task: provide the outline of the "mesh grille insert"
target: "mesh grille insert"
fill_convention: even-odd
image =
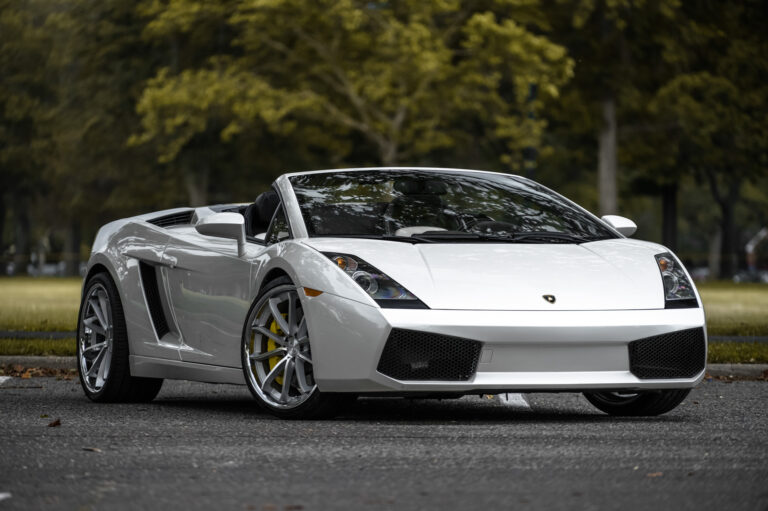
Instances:
[[[378,372],[398,380],[427,380],[466,381],[475,373],[482,345],[479,341],[423,332],[400,329],[393,329],[388,338],[377,368]]]
[[[672,378],[690,378],[696,376],[706,367],[706,348],[703,328],[694,328],[646,338],[634,341],[629,343],[629,349],[630,371],[636,376],[641,379]]]
[[[191,224],[194,213],[194,211],[188,211],[184,212],[171,214],[149,220],[147,222],[163,228],[178,225],[187,225]]]

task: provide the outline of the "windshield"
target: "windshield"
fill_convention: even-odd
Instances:
[[[506,174],[407,170],[374,170],[370,171],[337,171],[299,175],[290,177],[309,236],[399,237],[422,241],[459,240],[535,240],[539,242],[578,242],[617,237],[611,231],[582,210],[545,188],[530,181]]]

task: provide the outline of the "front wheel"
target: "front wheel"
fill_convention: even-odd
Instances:
[[[244,328],[242,346],[242,363],[245,379],[250,391],[262,407],[277,417],[291,419],[327,418],[336,414],[342,406],[354,397],[349,395],[321,393],[317,387],[314,375],[311,346],[306,317],[295,285],[286,277],[281,277],[268,283],[258,296],[251,308]]]
[[[95,402],[150,402],[158,393],[163,383],[162,379],[134,377],[130,375],[127,329],[123,311],[117,288],[107,273],[98,273],[89,278],[84,288],[78,321],[77,358],[78,373],[82,387],[87,397]]]
[[[584,393],[587,400],[594,406],[605,413],[616,416],[654,416],[666,413],[677,407],[689,395],[690,389],[675,389],[673,390],[661,390],[636,393],[612,392],[606,392]]]

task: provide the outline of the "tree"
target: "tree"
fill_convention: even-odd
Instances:
[[[50,45],[50,36],[43,26],[49,10],[45,2],[34,0],[27,2],[15,2],[11,0],[3,0],[0,4],[0,106],[0,204],[5,212],[5,201],[9,201],[14,221],[14,261],[17,273],[25,273],[29,259],[31,228],[29,214],[29,203],[34,200],[41,181],[40,167],[44,156],[39,126],[36,121],[51,99],[51,87],[40,70],[44,65]]]
[[[654,49],[655,39],[654,33],[662,27],[670,26],[679,5],[678,1],[649,0],[552,0],[547,10],[553,29],[553,40],[568,47],[569,55],[576,60],[575,76],[564,92],[568,97],[568,105],[559,106],[564,143],[571,139],[576,146],[575,150],[582,151],[591,136],[597,152],[593,161],[597,168],[598,208],[601,214],[614,214],[618,212],[619,178],[618,174],[620,155],[619,139],[622,128],[620,121],[624,112],[635,110],[642,104],[642,94],[638,95],[638,82],[647,87],[649,79],[655,76],[654,68],[659,58],[659,51]]]
[[[322,126],[339,138],[360,137],[377,154],[377,162],[385,166],[416,159],[434,150],[466,141],[467,126],[481,118],[487,134],[506,142],[508,155],[516,155],[524,147],[538,144],[545,121],[527,118],[529,85],[536,83],[545,98],[558,95],[559,87],[570,78],[572,63],[563,49],[515,20],[534,23],[538,15],[530,2],[429,2],[409,1],[377,3],[347,0],[339,2],[326,1],[300,5],[287,1],[264,2],[242,1],[231,21],[243,32],[238,41],[243,50],[242,67],[257,75],[265,76],[272,85],[283,89],[294,98],[306,97],[312,101],[300,113],[307,122]],[[519,157],[506,159],[509,166],[519,167]]]
[[[735,225],[735,210],[745,182],[765,177],[768,165],[768,65],[763,57],[768,51],[768,43],[764,36],[764,28],[768,22],[768,14],[762,2],[752,0],[730,5],[724,10],[719,2],[701,0],[684,4],[685,22],[680,25],[680,37],[667,39],[665,60],[679,71],[658,90],[652,106],[657,115],[673,128],[668,130],[667,149],[671,151],[676,161],[709,186],[720,213],[721,246],[720,277],[731,277],[736,270],[737,236]]]
[[[534,107],[527,98],[530,84],[536,84],[543,98],[555,96],[571,74],[572,63],[563,49],[514,20],[520,19],[531,24],[543,17],[532,2],[469,2],[447,1],[438,3],[410,2],[375,3],[351,0],[304,3],[242,0],[229,5],[235,10],[221,29],[221,11],[191,0],[171,3],[167,10],[156,8],[147,29],[165,41],[169,34],[186,33],[199,25],[216,25],[233,43],[218,45],[216,53],[199,60],[180,58],[181,65],[164,67],[149,81],[138,106],[144,128],[131,142],[154,144],[162,162],[187,167],[185,155],[197,149],[209,155],[235,141],[258,145],[275,137],[295,140],[297,148],[309,150],[319,159],[339,164],[346,159],[385,165],[423,158],[434,150],[474,142],[468,126],[482,125],[482,136],[496,138],[503,144],[507,168],[520,168],[520,149],[538,145],[546,120],[528,117],[527,112]],[[210,172],[208,159],[198,155],[192,160],[204,169],[183,171],[184,175],[203,176]],[[202,201],[205,179],[190,196],[194,202]],[[196,44],[190,34],[184,41]]]

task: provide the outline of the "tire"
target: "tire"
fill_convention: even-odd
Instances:
[[[242,337],[241,361],[247,386],[261,408],[278,418],[287,419],[317,419],[332,418],[355,399],[354,395],[321,392],[317,387],[312,370],[310,340],[306,321],[296,287],[288,277],[283,276],[268,282],[262,289],[249,310]],[[275,309],[282,319],[275,319]],[[284,379],[287,371],[289,380]],[[284,327],[288,327],[287,336]]]
[[[690,389],[674,389],[643,392],[634,394],[624,394],[612,392],[583,393],[587,400],[594,406],[605,413],[615,416],[657,416],[670,411],[678,406],[690,393]]]
[[[109,274],[103,271],[90,277],[85,285],[78,318],[77,361],[80,383],[87,397],[93,401],[101,403],[116,402],[148,402],[155,398],[162,386],[163,379],[134,377],[130,375],[129,360],[129,346],[123,309],[118,291]]]

